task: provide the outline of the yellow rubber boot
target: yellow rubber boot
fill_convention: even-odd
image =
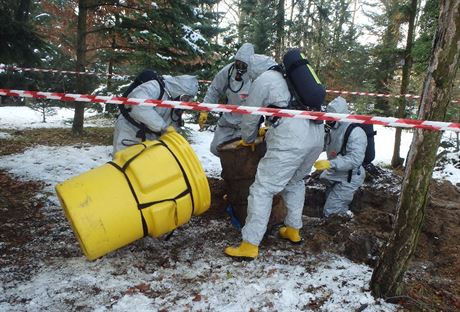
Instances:
[[[258,255],[258,246],[257,246],[243,240],[239,247],[227,247],[224,252],[227,255],[231,257],[237,258],[241,260],[251,260],[255,259]]]
[[[284,226],[279,229],[279,236],[280,234],[281,238],[286,239],[293,243],[297,244],[301,242],[302,240],[301,235],[300,237],[299,229],[296,229],[288,226]]]

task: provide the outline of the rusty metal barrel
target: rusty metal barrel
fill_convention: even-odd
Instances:
[[[251,148],[237,148],[239,139],[232,140],[221,145],[218,148],[222,169],[222,177],[225,183],[227,198],[228,203],[232,205],[235,215],[242,225],[244,225],[247,213],[247,200],[249,193],[249,188],[254,181],[259,161],[265,155],[266,149],[266,144],[262,137],[258,137],[255,142],[255,151],[252,151]],[[283,223],[286,213],[286,208],[280,195],[275,195],[273,201],[272,210],[269,223],[269,229],[274,225]]]

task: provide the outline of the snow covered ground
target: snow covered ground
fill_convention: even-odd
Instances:
[[[227,221],[214,220],[209,224],[203,225],[199,218],[193,218],[169,242],[146,238],[137,243],[141,250],[125,247],[96,261],[90,262],[77,252],[74,257],[49,259],[41,264],[40,270],[22,282],[0,279],[0,311],[60,311],[71,302],[76,306],[90,307],[94,311],[167,311],[303,311],[316,309],[322,311],[395,311],[399,307],[373,299],[367,287],[373,270],[368,266],[356,264],[340,256],[329,254],[314,255],[297,253],[295,248],[288,247],[284,249],[263,248],[260,258],[252,262],[245,263],[234,262],[222,254],[224,247],[239,240],[238,235],[227,241],[217,240],[207,233],[211,228],[225,232],[233,230]],[[24,180],[38,180],[47,183],[43,192],[50,204],[43,209],[60,210],[54,190],[56,184],[107,162],[110,158],[111,146],[98,146],[85,145],[57,147],[38,146],[19,154],[0,157],[0,168]],[[72,111],[62,110],[44,125],[31,109],[17,107],[0,107],[0,129],[22,129],[32,127],[67,127],[65,120],[73,117]],[[209,144],[212,138],[212,132],[198,132],[196,125],[188,124],[192,132],[192,146],[199,158],[208,176],[218,177],[220,173],[220,162],[209,151]],[[376,163],[389,164],[391,157],[395,129],[377,127]],[[402,155],[406,155],[412,138],[411,132],[403,132]],[[460,183],[460,169],[447,168],[451,182]],[[168,249],[175,244],[183,244],[175,260],[169,258]],[[160,256],[168,258],[167,265],[157,265],[152,259]],[[15,138],[11,134],[0,132],[0,138]]]
[[[74,114],[74,110],[70,108],[56,108],[54,114],[48,115],[46,117],[47,123],[42,122],[43,117],[39,112],[25,106],[19,106],[17,107],[0,107],[0,128],[5,129],[50,128],[58,128],[71,127]],[[97,111],[93,109],[87,109],[85,112],[85,118],[97,115]],[[90,121],[87,125],[92,125]]]

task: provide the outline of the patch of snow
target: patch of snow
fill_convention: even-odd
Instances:
[[[433,177],[437,179],[443,179],[448,180],[453,184],[455,185],[460,184],[460,168],[455,167],[452,163],[448,163],[443,166],[442,170],[433,172]],[[459,163],[460,165],[460,156],[458,152],[449,152],[451,153],[447,153],[446,158],[452,159],[456,161],[458,165]]]
[[[0,139],[11,139],[14,137],[10,134],[5,132],[0,132]]]
[[[39,15],[35,16],[35,19],[38,19],[42,17],[50,17],[51,15],[47,13],[40,13],[42,14],[37,14]]]
[[[190,27],[185,25],[182,25],[182,30],[184,31],[184,35],[182,39],[187,42],[192,49],[200,53],[204,53],[204,52],[197,44],[197,42],[202,42],[207,45],[209,44],[205,38],[199,33],[199,31],[194,30]]]
[[[210,144],[213,138],[213,132],[209,131],[198,132],[199,126],[196,124],[186,124],[189,128],[193,130],[193,135],[191,139],[191,146],[197,155],[202,165],[205,172],[208,177],[220,178],[220,174],[222,170],[219,158],[214,155],[210,152]]]
[[[0,310],[21,311],[26,307],[28,311],[61,311],[63,304],[71,302],[75,305],[90,307],[95,311],[147,311],[164,309],[178,311],[277,311],[307,311],[318,307],[323,311],[355,311],[364,307],[368,311],[396,311],[397,306],[373,298],[367,287],[373,270],[365,265],[356,264],[344,258],[331,254],[317,256],[296,254],[295,249],[263,251],[258,259],[251,262],[235,262],[222,254],[222,246],[205,241],[199,250],[190,247],[206,235],[207,229],[192,221],[179,230],[171,242],[146,238],[136,243],[148,249],[143,252],[137,251],[132,252],[129,247],[121,249],[93,262],[89,262],[83,257],[49,259],[37,273],[32,275],[30,280],[20,282],[12,281],[4,284],[4,290],[0,295]],[[168,250],[171,246],[185,244],[178,256],[178,260],[168,259]],[[166,257],[166,266],[148,265],[152,257]],[[229,225],[221,221],[215,221],[210,226],[224,229]],[[15,300],[14,306],[5,300],[13,296]]]
[[[42,123],[42,114],[25,106],[20,106],[18,107],[0,107],[0,129],[17,129],[40,128],[69,128],[72,126],[72,122],[74,115],[74,110],[69,108],[56,108],[57,114],[51,116],[47,116],[47,123]],[[85,117],[94,116],[98,112],[92,109],[87,109],[85,112]]]
[[[156,53],[156,55],[160,58],[164,60],[172,60],[172,57],[168,56],[164,56],[159,53]]]
[[[0,157],[1,161],[0,168],[4,169],[16,176],[25,180],[45,181],[45,192],[54,193],[54,186],[58,183],[62,182],[74,176],[82,173],[99,166],[111,159],[109,155],[112,151],[112,146],[98,146],[82,145],[80,146],[66,146],[62,147],[44,146],[37,146],[27,150],[21,154],[16,154]],[[53,202],[58,203],[57,198],[54,198]]]

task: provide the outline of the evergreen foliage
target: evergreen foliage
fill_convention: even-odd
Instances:
[[[292,47],[300,47],[327,89],[392,93],[398,93],[402,54],[401,47],[404,40],[403,26],[407,23],[407,0],[290,0],[265,1],[261,0],[182,0],[160,1],[130,0],[90,0],[89,6],[86,54],[86,70],[101,73],[101,77],[85,76],[85,83],[98,94],[120,94],[129,83],[131,78],[107,77],[103,73],[121,74],[133,77],[145,68],[153,68],[164,74],[196,74],[200,79],[211,80],[220,68],[232,61],[235,51],[245,42],[253,42],[257,53],[274,56]],[[0,15],[5,22],[0,25],[1,42],[0,61],[7,64],[67,70],[75,70],[76,54],[77,0],[24,0],[20,1],[0,0]],[[409,89],[412,93],[419,94],[430,53],[439,7],[438,1],[428,0],[421,10],[417,31],[418,36],[414,45],[414,68]],[[1,76],[0,85],[7,88],[30,89],[63,92],[76,92],[76,75],[4,72]],[[392,100],[351,96],[347,98],[359,113],[392,115],[394,109]],[[225,11],[231,11],[237,19],[224,21],[226,26],[222,26]],[[375,41],[363,41],[363,35],[367,32],[374,36]],[[363,29],[362,17],[368,18],[371,24]],[[206,90],[206,84],[200,84],[201,96]],[[330,94],[327,99],[331,100],[336,95]],[[408,108],[413,115],[414,106]],[[284,31],[277,29],[284,24]]]
[[[419,74],[423,74],[427,69],[434,37],[437,27],[439,12],[439,0],[427,0],[422,12],[419,23],[420,25],[420,31],[419,35],[417,39],[414,43],[413,53],[414,61],[414,70]]]
[[[0,0],[0,32],[1,36],[0,45],[0,59],[3,63],[22,65],[40,65],[40,51],[45,48],[46,44],[32,26],[30,19],[30,4],[31,0],[11,1],[13,0]]]

